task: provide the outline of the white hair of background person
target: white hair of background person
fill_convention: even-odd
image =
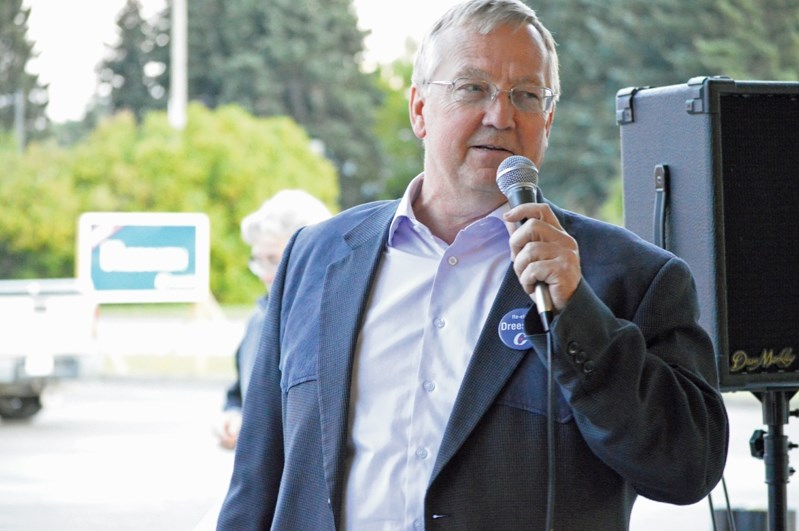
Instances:
[[[288,238],[301,227],[317,223],[330,217],[330,213],[327,207],[319,200],[304,190],[290,189],[280,191],[272,197],[264,202],[258,210],[246,216],[241,223],[241,232],[243,240],[250,246],[254,246],[265,239]]]

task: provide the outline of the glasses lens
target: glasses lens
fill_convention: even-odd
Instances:
[[[513,88],[510,92],[512,104],[518,109],[524,112],[547,112],[550,107],[552,99],[550,90],[543,87],[521,85]]]
[[[484,81],[469,79],[457,79],[453,85],[453,92],[454,98],[458,101],[470,103],[483,103],[493,99],[495,88],[489,83]]]
[[[494,100],[500,93],[508,92],[513,106],[523,112],[533,112],[538,113],[549,112],[553,99],[553,93],[549,88],[532,85],[519,85],[509,90],[500,90],[490,82],[474,79],[462,78],[451,83],[453,98],[457,101],[475,105],[486,105]]]

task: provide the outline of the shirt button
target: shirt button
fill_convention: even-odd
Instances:
[[[448,263],[450,266],[454,266],[458,264],[459,261],[457,257],[452,256],[448,258]]]
[[[434,326],[440,329],[440,328],[444,328],[446,325],[446,320],[442,318],[436,318],[434,321]]]
[[[420,530],[424,528],[424,524],[423,523],[420,519],[416,519],[415,521],[414,519],[413,525],[414,529],[416,529]]]
[[[429,454],[426,448],[420,448],[416,450],[415,454],[417,458],[422,460],[427,459],[427,458]]]
[[[436,386],[435,382],[431,381],[425,381],[423,384],[423,388],[427,393],[431,392],[435,390]]]

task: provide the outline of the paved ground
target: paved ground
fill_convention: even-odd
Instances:
[[[217,447],[210,432],[232,366],[230,357],[244,328],[245,312],[230,319],[192,315],[133,319],[115,314],[101,318],[98,328],[98,343],[106,360],[106,378],[66,384],[50,393],[47,408],[29,424],[0,424],[0,530],[27,531],[50,529],[59,531],[84,530],[212,530],[215,508],[224,494],[232,465],[232,454]],[[768,510],[768,492],[763,461],[750,457],[749,440],[756,429],[764,428],[760,403],[751,393],[741,392],[725,395],[731,420],[730,452],[725,477],[732,508],[747,510]],[[634,508],[632,531],[712,531],[708,501],[682,508],[641,499]],[[799,508],[799,478],[787,486],[789,509]],[[793,442],[799,442],[799,420],[792,418],[784,430]],[[725,499],[721,486],[711,496],[716,509],[724,509]],[[138,367],[133,360],[143,355],[151,364]],[[153,370],[171,373],[168,378],[152,378]],[[227,367],[220,376],[213,367]]]
[[[74,381],[51,389],[43,411],[29,422],[0,422],[0,529],[11,531],[144,531],[191,530],[210,510],[226,489],[234,454],[218,447],[210,428],[219,411],[224,387],[221,382],[156,380],[112,380]]]

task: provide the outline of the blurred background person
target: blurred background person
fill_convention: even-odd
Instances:
[[[305,191],[292,189],[280,191],[262,204],[259,209],[245,217],[241,223],[241,237],[251,248],[249,268],[265,285],[266,293],[257,300],[256,307],[248,321],[245,333],[235,353],[237,379],[227,390],[222,416],[215,430],[223,447],[230,449],[235,448],[241,424],[241,411],[257,349],[268,300],[268,293],[281,259],[284,248],[292,235],[303,226],[310,225],[326,219],[331,215],[327,207],[315,197]]]

